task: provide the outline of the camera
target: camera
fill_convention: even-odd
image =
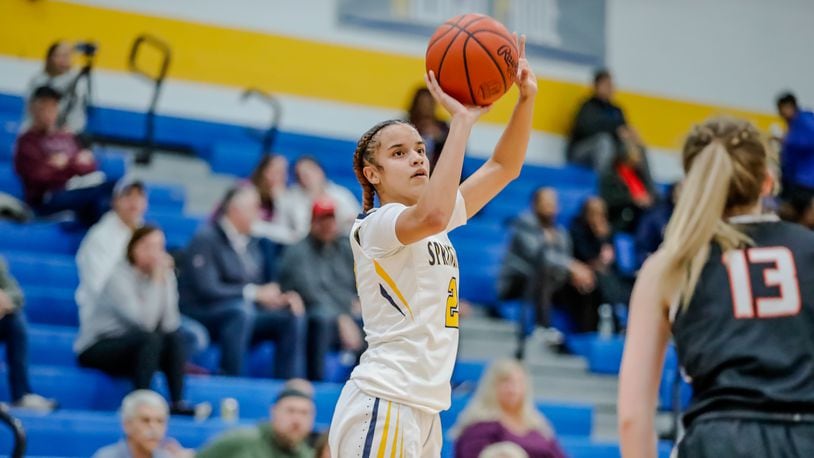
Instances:
[[[88,41],[86,42],[77,42],[74,46],[74,50],[88,57],[93,57],[97,51],[98,47],[96,43]]]

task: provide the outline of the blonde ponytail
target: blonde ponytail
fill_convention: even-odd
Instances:
[[[711,242],[716,242],[724,251],[752,244],[751,238],[724,220],[727,210],[741,205],[756,204],[759,198],[760,184],[765,176],[766,152],[760,141],[756,129],[746,122],[729,118],[715,118],[699,128],[688,138],[684,151],[684,159],[686,174],[681,193],[672,216],[667,226],[664,241],[661,248],[665,261],[664,284],[677,287],[682,306],[686,307],[692,296],[703,268],[708,259]]]

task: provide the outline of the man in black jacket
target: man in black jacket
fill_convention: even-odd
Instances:
[[[274,371],[274,378],[289,378],[297,376],[301,370],[305,333],[304,306],[298,293],[284,291],[274,282],[267,253],[262,244],[268,242],[251,236],[251,228],[259,214],[259,197],[255,189],[249,186],[238,186],[227,192],[213,222],[199,230],[191,242],[185,255],[179,285],[181,307],[184,313],[200,322],[208,329],[214,340],[219,342],[222,350],[221,371],[228,375],[241,375],[244,357],[251,341],[274,340],[276,344]]]
[[[600,174],[612,168],[615,158],[622,153],[626,153],[635,148],[640,155],[644,152],[643,143],[635,130],[627,122],[621,108],[613,103],[614,87],[612,77],[608,70],[603,69],[595,72],[592,96],[583,103],[578,112],[574,122],[566,153],[568,162],[591,168]]]

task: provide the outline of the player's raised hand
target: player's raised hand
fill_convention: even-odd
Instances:
[[[514,37],[519,51],[518,70],[515,78],[515,82],[519,90],[521,100],[532,98],[536,95],[538,89],[536,76],[529,65],[526,55],[525,47],[526,43],[526,36],[514,33]]]
[[[484,114],[489,111],[490,106],[483,107],[477,106],[466,106],[453,97],[448,94],[441,88],[436,79],[434,72],[431,69],[425,76],[425,81],[429,90],[437,102],[454,117],[459,116],[473,123]]]

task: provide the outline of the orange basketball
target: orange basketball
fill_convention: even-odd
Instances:
[[[478,14],[466,14],[450,18],[435,31],[428,44],[425,61],[427,71],[431,70],[435,73],[437,80],[444,91],[464,104],[486,106],[496,101],[512,87],[518,67],[518,49],[513,36],[502,24],[489,16]]]

